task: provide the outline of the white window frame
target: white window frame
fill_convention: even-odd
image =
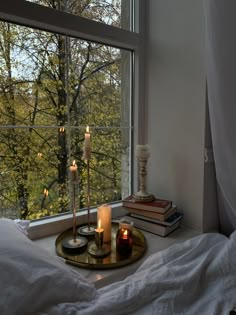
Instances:
[[[146,136],[144,130],[146,130],[145,125],[146,120],[145,113],[145,86],[144,82],[145,68],[144,59],[145,61],[145,0],[135,0],[134,19],[135,23],[134,28],[134,32],[132,32],[94,21],[78,16],[72,15],[43,6],[38,5],[24,0],[8,0],[4,1],[0,1],[0,20],[49,31],[79,38],[117,47],[123,49],[131,50],[134,52],[133,65],[134,73],[132,95],[133,104],[131,116],[133,128],[131,145],[133,146],[131,152],[134,152],[134,146],[138,143],[143,143]],[[31,222],[29,235],[32,239],[58,233],[71,226],[72,213],[37,221]],[[132,187],[137,187],[137,178],[134,171],[137,167],[133,154],[131,154],[132,183]],[[122,214],[121,202],[113,206],[113,217],[117,216]],[[82,224],[86,222],[86,211],[80,211],[77,215],[79,218],[78,222]],[[91,211],[92,219],[96,219],[96,208]]]

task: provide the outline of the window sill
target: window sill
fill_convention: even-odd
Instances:
[[[70,214],[66,214],[59,216],[41,220],[31,222],[28,232],[28,235],[31,240],[33,240],[45,237],[52,235],[55,235],[63,231],[72,227],[73,214],[71,212]],[[112,216],[113,218],[124,215],[127,213],[121,206],[121,203],[117,203],[112,205]],[[83,210],[76,214],[76,218],[77,224],[87,224],[87,211]],[[91,222],[96,221],[97,219],[97,208],[92,208],[90,211]]]
[[[122,280],[136,271],[141,264],[151,255],[157,252],[165,249],[175,244],[182,242],[200,234],[199,232],[185,227],[181,226],[173,232],[167,237],[162,237],[143,231],[147,241],[148,245],[147,251],[142,258],[135,262],[129,265],[123,267],[105,270],[93,270],[67,265],[71,268],[86,278],[89,282],[94,283],[96,288],[100,288],[104,286],[108,285],[114,282]],[[53,235],[36,240],[35,241],[38,245],[44,248],[54,255],[56,255],[55,242],[57,235]]]

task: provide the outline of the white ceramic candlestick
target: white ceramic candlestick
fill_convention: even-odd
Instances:
[[[139,181],[139,191],[134,194],[133,197],[138,200],[140,201],[147,202],[154,200],[154,196],[146,191],[146,187],[147,167],[147,163],[148,159],[150,156],[150,149],[149,145],[137,145],[136,148],[136,156],[138,160]]]
[[[111,241],[111,215],[112,209],[111,211],[111,206],[107,204],[104,204],[97,208],[97,219],[98,223],[100,221],[101,226],[104,230],[104,243],[107,243]]]

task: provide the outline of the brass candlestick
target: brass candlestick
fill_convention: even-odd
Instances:
[[[73,220],[72,237],[68,237],[63,240],[62,243],[63,248],[67,250],[73,250],[84,249],[87,245],[88,241],[86,238],[78,236],[77,234],[76,225],[76,188],[78,184],[78,178],[77,167],[74,160],[72,167],[71,165],[70,169],[71,173],[72,194],[72,204],[73,216]]]
[[[101,258],[105,257],[110,254],[111,250],[111,246],[105,245],[103,245],[104,229],[102,228],[100,228],[100,224],[98,228],[95,229],[95,243],[92,243],[88,249],[89,254],[97,258]]]
[[[82,235],[89,236],[89,235],[93,235],[95,234],[95,230],[94,226],[91,226],[90,219],[90,160],[88,157],[87,162],[87,198],[87,225],[83,226],[78,229],[78,233]]]

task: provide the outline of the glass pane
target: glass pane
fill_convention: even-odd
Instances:
[[[66,71],[65,46],[66,40],[65,36],[54,34],[25,27],[0,22],[0,37],[3,43],[0,49],[0,74],[4,85],[1,84],[2,94],[0,112],[0,125],[64,125],[66,122],[66,115],[64,115],[66,108],[66,100],[67,96],[66,89]]]
[[[59,144],[58,137],[59,131],[56,129],[15,128],[1,129],[0,140],[1,155],[0,166],[1,194],[0,211],[1,215],[13,218],[19,217],[23,219],[34,219],[67,211],[69,210],[68,178],[67,155],[62,150]]]
[[[77,205],[78,209],[86,208],[87,162],[83,158],[83,149],[86,125],[90,126],[92,153],[90,162],[91,206],[107,202],[114,202],[129,194],[130,186],[130,158],[131,63],[132,57],[129,51],[80,40],[16,25],[0,22],[0,65],[0,135],[0,215],[13,218],[34,219],[66,212],[71,210],[71,188],[69,167],[73,160],[77,162],[79,179]]]
[[[117,27],[132,31],[131,15],[132,11],[132,0],[124,0],[126,1],[118,0],[25,0],[31,2],[45,6],[72,14],[76,15],[96,21],[100,22]]]

